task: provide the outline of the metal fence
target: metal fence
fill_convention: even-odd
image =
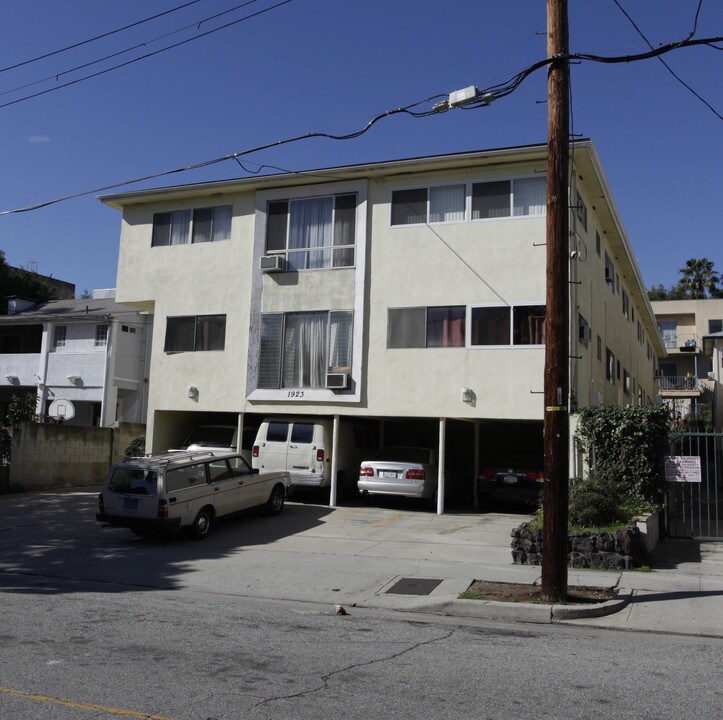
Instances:
[[[703,539],[723,539],[723,433],[687,433],[677,436],[671,446],[670,455],[681,456],[696,456],[700,458],[700,482],[669,482],[666,494],[666,518],[667,536],[672,537],[693,537]]]

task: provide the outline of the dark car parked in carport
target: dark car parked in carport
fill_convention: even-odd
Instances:
[[[520,467],[500,465],[480,471],[477,482],[478,494],[480,508],[484,509],[495,502],[524,505],[534,509],[540,504],[544,481],[544,474],[540,468]]]

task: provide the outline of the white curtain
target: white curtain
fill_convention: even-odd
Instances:
[[[330,313],[329,320],[329,353],[328,366],[331,371],[341,371],[350,369],[352,364],[352,333],[353,325],[352,321],[353,313],[348,311],[335,311]]]
[[[333,240],[333,197],[323,197],[291,201],[290,206],[289,253],[288,257],[289,265],[294,269],[311,269],[331,266],[331,248]],[[291,252],[298,249],[304,249],[304,252]]]
[[[191,214],[190,210],[178,211],[172,213],[171,230],[170,244],[173,245],[187,244],[189,239],[189,230]]]
[[[285,321],[283,375],[282,387],[296,388],[311,387],[324,387],[326,367],[326,329],[328,314],[323,313],[296,313],[287,315]]]
[[[546,181],[544,176],[539,177],[520,179],[515,180],[513,184],[514,204],[514,210],[513,214],[516,216],[537,215],[544,215],[546,211]]]
[[[465,217],[465,185],[454,185],[452,186],[439,186],[430,188],[430,201],[429,222],[445,222],[464,221]]]

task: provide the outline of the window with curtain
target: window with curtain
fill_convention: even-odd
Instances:
[[[298,270],[353,266],[355,261],[355,234],[357,197],[354,193],[341,195],[276,201],[269,202],[267,208],[266,253],[286,253],[288,269]]]
[[[426,307],[412,307],[410,308],[388,308],[387,339],[387,348],[426,348]]]
[[[460,185],[440,186],[430,188],[429,199],[429,223],[454,222],[464,221],[465,217],[465,184]]]
[[[450,307],[427,307],[426,338],[426,347],[465,347],[465,320],[466,310],[465,306],[452,306]]]
[[[427,199],[428,197],[427,188],[422,188],[418,189],[398,190],[392,192],[392,206],[391,225],[397,225],[418,224],[425,223],[427,219]]]
[[[491,307],[472,307],[471,312],[471,338],[470,342],[472,346],[499,345],[510,345],[510,316],[511,308],[507,306]]]
[[[546,309],[544,305],[536,305],[532,306],[515,306],[513,309],[513,344],[518,345],[543,345],[545,341],[545,319]]]
[[[510,180],[479,183],[472,184],[472,220],[483,219],[509,217],[511,213],[510,199],[511,195],[511,184]]]
[[[517,179],[513,181],[513,216],[519,216],[542,215],[546,214],[546,180],[544,174],[538,177]]]
[[[203,316],[184,316],[167,318],[166,332],[164,349],[166,353],[224,350],[225,344],[226,315],[205,315]]]
[[[349,311],[316,312],[263,314],[261,318],[261,334],[258,383],[258,388],[325,388],[327,371],[351,371],[352,360],[353,313]]]
[[[159,213],[153,215],[152,246],[166,246],[187,244],[191,242],[195,244],[229,239],[231,232],[232,205],[215,207]]]
[[[108,324],[96,324],[94,346],[97,347],[103,347],[107,345],[108,333]]]

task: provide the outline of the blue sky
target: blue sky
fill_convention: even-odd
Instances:
[[[546,55],[545,0],[293,0],[287,4],[183,46],[74,85],[0,109],[0,210],[9,210],[199,162],[309,132],[324,131],[340,134],[358,129],[377,113],[473,84],[484,87],[504,80]],[[573,130],[595,142],[646,283],[672,285],[689,257],[708,257],[723,272],[721,208],[723,179],[722,121],[654,60],[618,65],[587,63],[572,66]],[[419,119],[401,116],[384,119],[359,139],[341,142],[316,138],[253,154],[243,162],[250,171],[266,163],[291,171],[369,161],[544,142],[546,135],[546,75],[541,69],[512,94],[489,107]],[[121,216],[91,195],[30,212],[0,216],[0,246],[10,264],[24,266],[36,260],[38,271],[75,283],[77,290],[114,287]],[[0,32],[0,67],[4,68],[181,5],[185,0],[29,0],[5,4]],[[180,11],[66,53],[0,73],[0,105],[110,66],[110,61],[14,92],[17,88],[135,45],[146,44],[115,59],[122,62],[194,35],[190,29],[156,42],[150,40],[240,4],[240,0],[201,0]],[[612,56],[643,52],[647,47],[613,0],[570,0],[570,50]],[[691,32],[699,0],[618,0],[654,45],[682,39]],[[723,115],[723,54],[709,47],[680,49],[664,57],[675,72]],[[245,176],[246,172],[233,161],[129,187],[125,190]],[[702,0],[696,37],[723,36],[723,2]],[[261,0],[200,27],[202,32],[279,2]]]

